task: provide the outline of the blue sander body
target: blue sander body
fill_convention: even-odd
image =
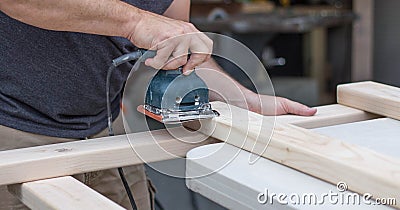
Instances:
[[[194,72],[188,75],[182,75],[182,68],[175,70],[159,70],[150,82],[146,94],[145,105],[137,107],[139,111],[156,120],[166,124],[172,124],[181,123],[187,121],[213,118],[214,117],[220,115],[214,109],[213,111],[209,102],[209,89],[203,80]]]

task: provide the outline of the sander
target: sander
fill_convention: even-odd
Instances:
[[[195,71],[188,75],[183,75],[181,66],[177,70],[159,70],[149,83],[145,98],[144,104],[137,107],[138,111],[153,119],[165,124],[176,124],[188,121],[213,118],[220,115],[217,111],[213,110],[209,101],[209,89],[203,80],[197,75]],[[126,54],[118,58],[113,60],[114,67],[126,62],[135,60],[138,62],[143,62],[147,59],[156,56],[156,51],[148,51],[140,49],[132,53]]]

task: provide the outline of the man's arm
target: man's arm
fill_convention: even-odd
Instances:
[[[226,101],[231,104],[248,109],[251,111],[265,115],[274,115],[293,114],[297,115],[310,116],[315,114],[317,110],[314,108],[310,108],[304,105],[285,98],[266,95],[257,94],[248,89],[233,79],[228,75],[222,69],[213,59],[210,59],[199,66],[200,71],[196,71],[199,76],[216,91],[210,91],[210,100]],[[216,70],[216,73],[211,72]]]
[[[187,22],[189,22],[190,14],[190,0],[173,0],[173,1],[170,6],[164,13],[163,15],[170,18]]]
[[[190,70],[201,63],[208,59],[212,50],[212,41],[207,37],[196,29],[192,24],[162,16],[142,10],[119,0],[61,0],[57,1],[51,0],[2,0],[0,3],[0,10],[11,17],[25,23],[48,30],[79,32],[111,36],[119,36],[127,38],[134,44],[141,48],[157,50],[157,55],[152,59],[147,59],[146,64],[155,68],[174,69],[185,64],[184,71]],[[195,53],[187,60],[185,56],[180,57],[181,54],[187,54],[188,50]],[[196,33],[189,36],[179,36],[187,33]],[[163,41],[178,36],[180,37],[164,42]],[[175,57],[181,58],[173,59]]]
[[[317,110],[287,99],[286,98],[264,95],[260,95],[253,92],[246,88],[226,74],[223,70],[213,59],[210,59],[198,66],[197,74],[202,78],[213,91],[210,91],[210,100],[218,100],[222,101],[227,100],[228,103],[265,115],[273,115],[292,114],[308,116],[314,115]],[[189,21],[190,1],[188,0],[175,0],[164,14],[165,16],[178,19],[184,21]],[[275,107],[277,109],[271,109]]]

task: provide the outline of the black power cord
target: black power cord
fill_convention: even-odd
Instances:
[[[122,167],[119,167],[118,170],[118,172],[123,184],[128,196],[130,202],[133,210],[136,210],[137,209],[136,202],[135,204],[134,198],[129,185],[125,177]]]
[[[109,136],[114,136],[114,134],[112,126],[112,118],[110,94],[110,82],[112,73],[119,65],[130,61],[137,60],[143,55],[143,51],[142,50],[138,50],[138,51],[123,55],[117,58],[112,61],[112,65],[108,68],[106,79],[106,94],[107,112],[108,126],[108,130]],[[135,210],[137,209],[136,203],[135,203],[132,192],[128,183],[125,177],[122,167],[117,168],[121,179],[128,196],[132,209]]]

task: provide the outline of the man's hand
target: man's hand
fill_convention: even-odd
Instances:
[[[316,108],[311,108],[309,107],[294,101],[292,101],[288,99],[280,97],[276,97],[277,103],[276,109],[277,115],[291,114],[303,116],[312,116],[316,114],[317,110]]]
[[[147,65],[157,69],[175,69],[182,65],[184,73],[194,69],[197,66],[209,59],[212,51],[213,43],[206,35],[200,32],[190,23],[165,17],[148,12],[143,11],[142,19],[132,26],[131,33],[127,36],[135,45],[141,48],[156,50],[158,54],[153,58],[147,59],[145,63]],[[187,56],[189,49],[191,53],[189,61],[187,60]]]
[[[299,103],[290,100],[285,98],[266,95],[259,95],[246,88],[225,73],[219,65],[212,59],[211,59],[201,65],[197,73],[206,83],[210,90],[210,100],[214,100],[223,101],[236,106],[264,115],[275,115],[292,114],[306,116],[313,116],[317,111],[317,109],[308,107]]]
[[[247,105],[249,110],[263,115],[278,115],[291,114],[303,116],[312,116],[317,112],[317,108],[310,108],[302,104],[290,100],[285,98],[265,95],[258,95],[254,93],[247,95]]]

